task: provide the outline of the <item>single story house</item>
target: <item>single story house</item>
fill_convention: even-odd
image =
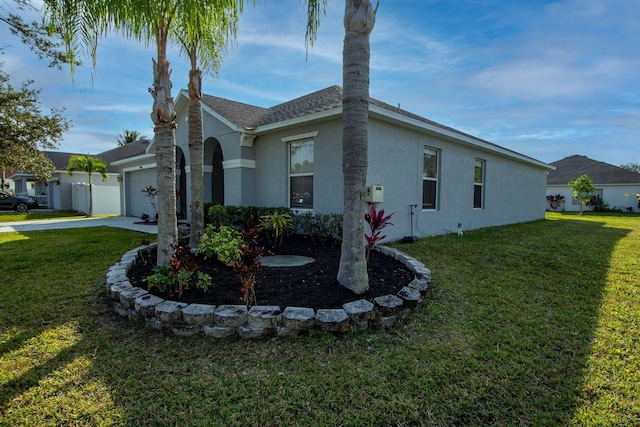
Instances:
[[[596,189],[594,196],[598,197],[611,208],[616,208],[625,211],[639,212],[636,196],[629,196],[625,195],[640,193],[640,174],[609,164],[578,155],[574,155],[551,163],[556,169],[549,172],[547,179],[547,196],[555,196],[559,194],[564,197],[564,202],[554,207],[547,206],[548,210],[571,211],[580,211],[580,202],[573,198],[571,190],[567,184],[585,174],[594,182]]]
[[[390,241],[411,235],[419,237],[454,232],[460,227],[470,229],[544,219],[546,174],[554,168],[540,161],[371,98],[369,112],[368,174],[367,185],[373,187],[372,196],[387,213],[394,212],[393,227],[384,230]],[[269,108],[264,108],[208,95],[203,95],[204,143],[204,201],[228,205],[287,206],[300,213],[343,213],[342,134],[342,87],[333,86]],[[122,214],[129,217],[152,213],[150,203],[141,192],[148,185],[155,185],[155,158],[153,142],[144,154],[113,162],[120,170],[122,177]],[[188,216],[189,195],[188,108],[188,93],[183,89],[176,98],[177,127],[176,134],[177,168],[178,210]]]
[[[70,157],[76,153],[45,151],[44,153],[56,167],[50,180],[36,180],[34,176],[28,173],[16,172],[10,177],[14,182],[16,194],[25,195],[35,199],[39,206],[55,210],[71,210],[86,211],[88,207],[88,175],[81,171],[74,171],[73,175],[69,175],[66,170]],[[119,169],[115,166],[111,166],[112,162],[140,154],[145,152],[149,144],[149,140],[140,140],[91,156],[103,160],[107,165],[107,181],[103,182],[100,174],[93,174],[92,181],[94,188],[94,214],[117,214],[121,213],[120,202],[120,178]]]

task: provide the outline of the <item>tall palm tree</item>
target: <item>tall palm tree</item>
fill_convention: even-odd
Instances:
[[[221,56],[228,39],[236,36],[238,16],[243,4],[233,1],[228,1],[220,5],[219,16],[218,20],[210,22],[208,27],[180,26],[177,32],[177,38],[182,48],[182,53],[189,58],[191,67],[189,73],[188,93],[190,101],[188,112],[188,139],[190,166],[190,199],[191,225],[189,246],[193,248],[198,246],[204,230],[204,203],[203,164],[204,152],[203,141],[204,137],[201,99],[202,99],[202,68],[216,76],[221,64]],[[181,24],[191,22],[190,18],[180,19]]]
[[[156,47],[156,58],[152,58],[153,72],[153,87],[149,89],[153,99],[151,118],[154,124],[154,136],[156,155],[156,177],[158,193],[158,248],[157,265],[167,265],[172,253],[171,247],[177,240],[177,219],[175,203],[176,186],[175,181],[175,140],[176,116],[172,94],[171,73],[167,56],[167,46],[178,26],[202,29],[218,21],[220,6],[239,3],[243,0],[151,0],[147,1],[113,0],[45,0],[45,15],[51,23],[61,34],[72,59],[82,54],[81,48],[95,63],[98,39],[114,29],[129,37],[146,42],[154,42]],[[179,23],[179,19],[190,19],[190,22]],[[203,30],[195,33],[205,34]]]
[[[343,156],[342,160],[344,187],[344,205],[343,236],[338,274],[337,278],[340,284],[358,294],[362,294],[369,288],[365,250],[364,230],[365,192],[368,163],[368,123],[370,60],[370,35],[375,23],[375,18],[379,4],[374,9],[369,0],[346,0],[344,20],[345,34],[343,50]]]
[[[99,158],[95,158],[88,154],[86,156],[82,155],[73,155],[69,158],[68,165],[66,169],[67,173],[72,176],[74,171],[79,170],[88,174],[89,196],[89,203],[87,216],[91,217],[93,213],[92,175],[96,173],[100,174],[103,182],[106,182],[108,178],[107,171],[107,166],[103,160]]]
[[[61,35],[69,54],[71,69],[83,53],[90,57],[95,66],[98,39],[114,29],[129,37],[148,42],[152,41],[156,44],[157,57],[152,59],[154,80],[153,88],[148,89],[154,100],[151,118],[154,124],[154,137],[156,152],[156,176],[158,192],[158,248],[157,265],[166,265],[171,257],[171,245],[177,241],[177,227],[175,203],[175,140],[176,116],[171,90],[172,86],[166,46],[175,33],[179,18],[191,20],[178,26],[204,29],[193,34],[205,34],[204,28],[222,15],[218,12],[227,9],[230,4],[243,6],[244,0],[150,0],[145,2],[125,0],[44,0],[46,19]],[[308,12],[306,40],[312,44],[319,24],[320,11],[325,11],[327,0],[307,0]]]

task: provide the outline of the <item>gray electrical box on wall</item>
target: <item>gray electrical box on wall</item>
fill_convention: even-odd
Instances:
[[[382,203],[384,198],[384,190],[383,186],[379,185],[375,185],[367,187],[365,197],[365,201],[371,203]]]

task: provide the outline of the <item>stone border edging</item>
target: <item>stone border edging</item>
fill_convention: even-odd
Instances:
[[[399,261],[414,273],[415,278],[395,295],[390,294],[374,298],[372,302],[365,298],[344,304],[342,309],[316,309],[301,307],[286,307],[283,311],[277,306],[254,306],[249,309],[243,305],[224,305],[190,304],[164,299],[151,294],[147,290],[132,286],[127,275],[141,257],[156,247],[155,243],[137,248],[125,253],[119,262],[111,267],[106,276],[106,289],[113,302],[115,310],[120,316],[130,318],[144,318],[146,324],[155,329],[169,329],[176,335],[187,336],[202,333],[206,336],[220,338],[236,335],[244,339],[253,339],[273,336],[284,337],[294,336],[303,331],[322,331],[345,332],[352,330],[365,330],[372,327],[383,328],[392,327],[398,318],[403,318],[421,303],[431,284],[431,271],[416,259],[394,248],[378,245],[374,249]]]

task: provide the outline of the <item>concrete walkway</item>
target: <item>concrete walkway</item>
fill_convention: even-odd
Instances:
[[[136,217],[119,217],[98,218],[94,217],[90,218],[40,220],[2,223],[0,223],[0,233],[5,232],[19,232],[58,229],[78,228],[106,226],[125,229],[147,233],[157,234],[157,225],[140,223],[140,219]]]

